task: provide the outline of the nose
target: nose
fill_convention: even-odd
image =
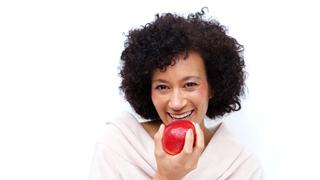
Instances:
[[[169,108],[170,108],[175,111],[177,111],[183,109],[183,108],[186,104],[186,100],[181,92],[177,89],[175,89],[172,93],[170,97],[169,104],[168,103]]]

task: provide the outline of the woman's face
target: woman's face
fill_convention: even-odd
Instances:
[[[152,88],[151,92],[152,100],[157,112],[165,125],[175,120],[187,120],[198,123],[202,123],[208,107],[209,95],[209,87],[206,74],[205,67],[203,60],[198,53],[190,52],[187,59],[183,59],[183,56],[178,57],[176,63],[172,66],[167,67],[166,71],[160,71],[160,69],[156,69],[153,73],[152,80]]]

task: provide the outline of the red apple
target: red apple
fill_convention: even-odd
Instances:
[[[192,129],[194,137],[194,141],[193,146],[195,145],[196,139],[196,132],[193,123],[187,120],[176,120],[169,124],[165,127],[162,140],[163,148],[168,154],[173,155],[180,153],[183,148],[185,140],[186,133],[188,129]]]

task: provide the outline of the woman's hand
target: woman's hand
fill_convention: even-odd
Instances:
[[[164,180],[168,179],[173,180],[181,180],[184,176],[197,167],[198,160],[204,148],[204,136],[202,131],[198,124],[195,124],[196,130],[196,144],[193,148],[194,137],[193,133],[191,129],[188,130],[186,134],[185,143],[183,149],[179,154],[175,155],[169,155],[163,150],[162,141],[164,126],[162,123],[160,127],[154,137],[155,145],[155,154],[157,165],[157,171],[154,180],[160,180],[158,179]]]

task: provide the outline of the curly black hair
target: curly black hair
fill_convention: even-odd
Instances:
[[[121,55],[121,64],[120,75],[122,79],[120,89],[123,92],[126,99],[137,113],[143,118],[155,120],[159,120],[159,116],[152,102],[151,95],[151,80],[152,72],[157,68],[165,70],[167,66],[174,64],[177,56],[185,53],[187,57],[189,51],[194,51],[200,54],[205,64],[208,81],[212,92],[214,92],[214,97],[209,100],[208,108],[206,115],[210,118],[214,118],[222,116],[233,111],[237,111],[241,109],[240,98],[244,94],[245,80],[245,65],[243,57],[243,46],[238,43],[236,39],[227,35],[227,28],[214,19],[205,18],[205,13],[203,8],[200,12],[190,14],[186,17],[171,13],[157,14],[155,20],[141,27],[129,31],[127,38],[124,44],[124,49]]]

